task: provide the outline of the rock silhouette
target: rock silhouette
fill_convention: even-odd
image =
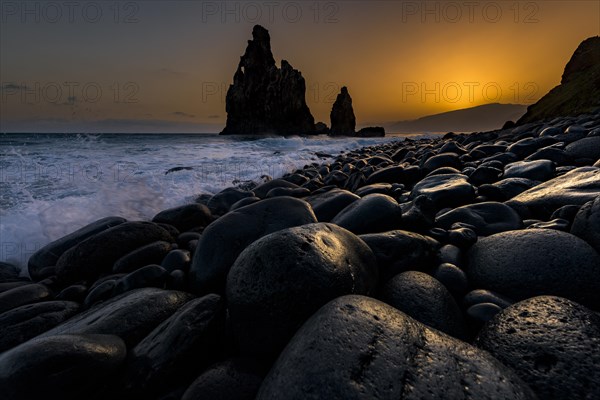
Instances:
[[[315,130],[314,118],[306,104],[305,98],[306,84],[301,72],[295,69],[285,60],[281,60],[281,68],[277,68],[271,49],[269,31],[259,25],[255,25],[252,33],[253,39],[249,40],[245,53],[242,57],[233,78],[233,84],[229,87],[226,98],[227,123],[221,134],[274,134],[278,135],[301,134],[313,134]]]
[[[330,115],[331,123],[330,134],[334,136],[341,135],[345,135],[350,136],[355,134],[356,121],[353,109],[351,96],[349,94],[347,87],[343,86],[334,103]]]

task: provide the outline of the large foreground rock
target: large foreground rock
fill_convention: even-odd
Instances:
[[[486,350],[517,373],[536,393],[540,399],[568,400],[573,399],[600,399],[600,316],[578,304],[563,298],[547,296],[540,296],[517,303],[500,312],[492,321],[483,327],[476,341],[476,345]]]
[[[516,300],[520,300],[540,295],[553,295],[565,297],[596,309],[600,309],[600,256],[591,246],[581,239],[569,233],[547,229],[529,229],[518,231],[508,231],[480,239],[469,251],[469,262],[467,273],[473,287],[492,290]]]
[[[71,283],[81,280],[94,280],[103,272],[109,272],[118,259],[138,248],[157,241],[173,242],[175,240],[168,231],[153,222],[126,222],[100,232],[66,251],[59,258],[56,265],[56,274],[63,283]]]
[[[99,304],[41,335],[45,337],[61,334],[112,334],[121,337],[130,346],[136,344],[159,324],[170,316],[193,297],[188,293],[151,288],[145,288],[128,292]]]
[[[63,400],[91,398],[96,390],[105,384],[109,375],[117,373],[119,367],[125,358],[126,352],[125,344],[118,337],[110,335],[84,335],[68,334],[34,339],[0,355],[0,395],[2,399],[19,400],[46,399],[59,399]]]
[[[195,252],[190,269],[190,286],[196,293],[205,294],[213,292],[220,293],[224,291],[225,280],[231,266],[242,251],[250,244],[261,237],[285,228],[317,222],[316,218],[309,204],[305,201],[289,197],[278,197],[260,201],[230,212],[220,218],[209,226],[204,232]]]
[[[566,205],[582,205],[600,195],[600,168],[592,167],[581,167],[543,183],[525,191],[512,199],[506,204],[518,206],[522,205],[526,206],[533,215],[537,217],[547,217],[555,210]]]
[[[227,277],[227,295],[230,319],[243,353],[262,358],[275,357],[305,320],[331,299],[346,294],[369,294],[376,284],[377,272],[374,255],[366,244],[350,232],[333,224],[319,223],[283,230],[259,239],[240,254]]]
[[[361,296],[345,296],[332,301],[320,309],[296,334],[285,349],[261,386],[257,399],[375,399],[383,400],[422,399],[535,399],[533,393],[514,373],[486,353],[463,342],[430,329],[390,306],[373,299]]]

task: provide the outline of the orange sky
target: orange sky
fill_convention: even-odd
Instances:
[[[256,22],[270,30],[275,60],[285,59],[302,72],[307,82],[307,101],[315,118],[327,122],[332,103],[341,86],[347,86],[353,99],[358,125],[415,118],[420,116],[493,102],[529,104],[536,101],[559,82],[565,64],[582,39],[600,34],[600,1],[552,1],[537,2],[494,1],[471,2],[371,1],[222,2],[152,1],[123,3],[115,10],[100,1],[102,17],[92,22],[90,9],[75,10],[69,22],[67,10],[62,10],[63,18],[56,20],[56,10],[34,8],[42,2],[7,2],[17,4],[30,3],[29,14],[2,6],[0,77],[2,88],[0,122],[5,128],[35,126],[35,121],[54,121],[75,126],[101,120],[132,125],[136,121],[161,124],[169,131],[184,127],[216,132],[225,122],[225,93]]]

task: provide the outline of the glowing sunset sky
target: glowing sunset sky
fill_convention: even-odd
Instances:
[[[331,106],[340,87],[348,85],[359,127],[369,123],[400,120],[493,102],[531,104],[560,82],[562,70],[580,41],[600,33],[600,2],[596,1],[449,1],[436,2],[386,1],[267,1],[263,2],[149,1],[46,2],[1,0],[0,57],[1,108],[0,131],[70,131],[85,130],[125,131],[140,130],[174,132],[203,131],[218,132],[225,122],[225,94],[255,23],[270,29],[275,60],[286,59],[305,76],[307,87],[307,102],[316,120],[328,123]]]

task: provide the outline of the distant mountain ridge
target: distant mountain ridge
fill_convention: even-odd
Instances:
[[[594,111],[600,107],[600,36],[595,36],[582,41],[566,65],[561,80],[561,84],[552,89],[536,103],[528,107],[527,113],[517,121],[517,125],[535,121],[563,116],[575,115]]]
[[[514,121],[521,117],[527,110],[527,106],[520,104],[508,104],[492,103],[479,106],[457,110],[426,116],[413,120],[395,122],[384,124],[387,131],[397,133],[430,133],[447,132],[451,131],[456,132],[464,132],[487,131],[501,128],[506,121]]]

